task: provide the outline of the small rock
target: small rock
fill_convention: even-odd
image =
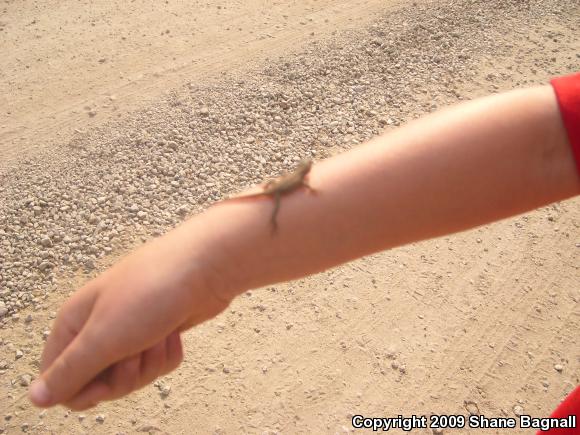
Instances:
[[[177,213],[179,216],[183,216],[187,215],[188,211],[189,211],[187,206],[183,205],[177,209]]]
[[[8,312],[8,309],[4,303],[0,301],[0,319],[4,317]]]
[[[207,117],[209,114],[209,109],[206,107],[202,107],[199,112],[200,115],[204,117]]]
[[[162,431],[161,430],[161,429],[155,426],[147,424],[148,425],[144,425],[137,429],[138,432],[146,432],[150,434],[153,433]]]
[[[43,261],[38,267],[40,271],[45,272],[46,272],[52,269],[54,266],[51,262],[45,261]]]
[[[92,270],[95,268],[95,264],[93,259],[91,259],[89,258],[85,260],[84,265],[88,270]]]
[[[518,405],[517,405],[513,407],[513,411],[516,416],[520,416],[524,414],[524,410],[522,406]]]
[[[105,416],[101,414],[100,414],[98,415],[97,415],[95,419],[96,421],[97,422],[102,424],[105,420]]]
[[[560,373],[562,372],[564,368],[563,365],[559,364],[555,364],[554,367],[555,370]]]
[[[24,387],[28,387],[31,384],[32,380],[32,376],[29,374],[24,374],[20,376],[19,384]]]
[[[160,394],[161,398],[165,398],[168,397],[171,391],[171,386],[167,385],[162,385],[160,388]]]
[[[9,365],[7,361],[3,360],[1,361],[0,362],[0,369],[4,370],[9,368]]]
[[[470,415],[479,415],[479,409],[477,403],[476,403],[472,401],[465,401],[464,403],[464,407]]]
[[[19,350],[16,350],[15,354],[15,358],[18,359],[22,358],[24,355],[24,354],[21,350],[17,349]]]
[[[40,240],[40,242],[41,246],[46,247],[52,247],[52,240],[47,236],[43,236]]]

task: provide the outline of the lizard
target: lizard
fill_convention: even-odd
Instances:
[[[273,235],[277,230],[277,223],[276,219],[280,209],[281,197],[286,194],[290,193],[304,186],[312,192],[316,191],[307,183],[306,178],[310,171],[312,166],[312,160],[301,160],[294,171],[289,173],[284,174],[279,177],[264,183],[261,191],[242,194],[230,197],[224,200],[227,201],[265,196],[271,196],[274,200],[274,207],[270,221]]]

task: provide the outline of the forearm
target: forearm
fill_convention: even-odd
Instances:
[[[354,150],[316,164],[309,177],[309,184],[319,192],[315,195],[303,190],[284,197],[278,220],[279,231],[272,237],[268,222],[273,203],[269,198],[219,204],[188,222],[178,230],[209,263],[220,277],[225,292],[235,294],[247,289],[304,276],[361,256],[403,244],[459,231],[527,211],[580,193],[580,181],[560,118],[555,97],[549,86],[478,100],[423,118]]]

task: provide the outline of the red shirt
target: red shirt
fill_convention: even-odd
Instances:
[[[557,97],[563,122],[568,134],[568,138],[573,152],[580,175],[580,72],[574,75],[553,79],[551,82]]]
[[[553,79],[551,83],[554,89],[558,102],[562,118],[580,175],[580,73],[569,76]],[[543,432],[538,430],[537,435],[549,434],[547,435],[580,435],[580,417],[580,385],[564,400],[552,414],[551,417],[556,418],[565,418],[571,415],[576,415],[577,427],[564,429],[565,428],[553,429]]]

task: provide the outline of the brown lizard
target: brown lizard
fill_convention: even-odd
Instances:
[[[277,229],[277,223],[276,218],[280,208],[281,197],[286,194],[290,193],[301,187],[305,187],[314,192],[307,182],[306,178],[312,166],[312,160],[302,160],[293,172],[284,174],[277,178],[269,181],[264,184],[261,191],[253,193],[252,192],[231,197],[226,199],[226,201],[250,198],[264,196],[272,196],[275,202],[273,212],[271,217],[272,233],[275,233]]]

